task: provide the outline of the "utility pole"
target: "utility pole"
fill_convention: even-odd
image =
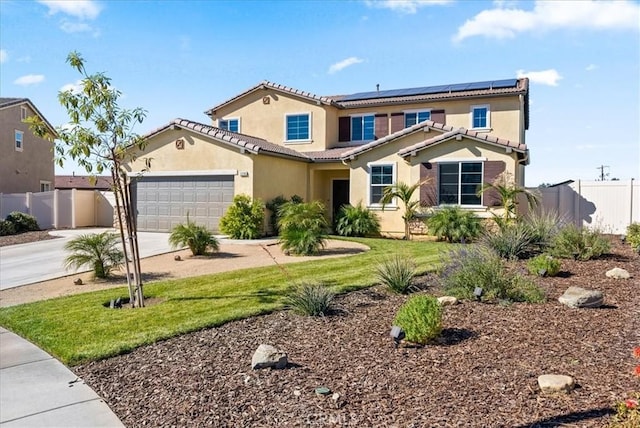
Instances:
[[[600,181],[604,181],[606,180],[604,179],[610,175],[608,171],[609,169],[611,167],[604,165],[602,165],[596,168],[599,170],[600,170]],[[608,172],[605,172],[605,168],[607,171]]]

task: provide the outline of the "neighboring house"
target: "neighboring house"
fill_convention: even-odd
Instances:
[[[107,176],[95,176],[93,182],[90,176],[82,176],[73,174],[75,175],[55,175],[55,189],[64,190],[73,189],[88,190],[112,191],[112,178]]]
[[[524,184],[524,170],[529,158],[525,141],[529,112],[529,83],[527,78],[359,93],[342,96],[320,96],[266,81],[206,111],[212,125],[178,119],[146,135],[149,144],[128,167],[134,179],[133,190],[137,200],[139,230],[167,230],[184,220],[188,211],[193,220],[215,229],[234,195],[245,194],[266,202],[279,195],[299,195],[307,201],[320,199],[327,208],[327,216],[332,220],[341,204],[362,204],[378,213],[384,233],[403,233],[402,205],[390,204],[382,211],[380,200],[384,188],[401,181],[410,184],[426,180],[415,196],[426,206],[456,204],[484,215],[499,201],[487,194],[478,196],[477,191],[483,183],[490,182],[503,171],[512,174],[518,184]],[[151,171],[139,174],[145,167],[145,159],[151,161]]]
[[[53,142],[35,136],[29,129],[29,125],[22,121],[28,117],[36,115],[50,128],[51,134],[55,135],[54,129],[28,98],[0,98],[0,193],[13,193],[36,192],[53,190],[54,177]]]

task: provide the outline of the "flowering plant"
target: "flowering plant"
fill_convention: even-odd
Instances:
[[[633,393],[633,398],[629,398],[621,402],[618,402],[615,407],[616,413],[613,419],[611,427],[622,428],[631,428],[640,427],[640,392]],[[635,347],[633,353],[635,358],[640,359],[640,347]],[[634,369],[634,374],[640,377],[640,365],[637,365]]]

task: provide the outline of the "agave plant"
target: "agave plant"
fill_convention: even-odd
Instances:
[[[108,278],[112,270],[120,268],[124,261],[124,254],[117,246],[120,241],[119,236],[113,233],[104,232],[99,234],[83,234],[71,240],[65,244],[64,249],[71,254],[65,258],[65,267],[68,269],[73,268],[77,269],[85,266],[89,266],[93,269],[94,273],[97,278]]]
[[[216,253],[219,249],[219,241],[207,228],[190,221],[188,216],[185,224],[180,224],[174,227],[169,237],[169,242],[173,249],[186,246],[191,250],[193,256],[204,255],[209,250]]]

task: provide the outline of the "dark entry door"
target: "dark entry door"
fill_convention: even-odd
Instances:
[[[335,221],[340,208],[343,205],[349,204],[349,179],[339,179],[333,180],[332,187],[332,212],[333,216],[332,220]]]

